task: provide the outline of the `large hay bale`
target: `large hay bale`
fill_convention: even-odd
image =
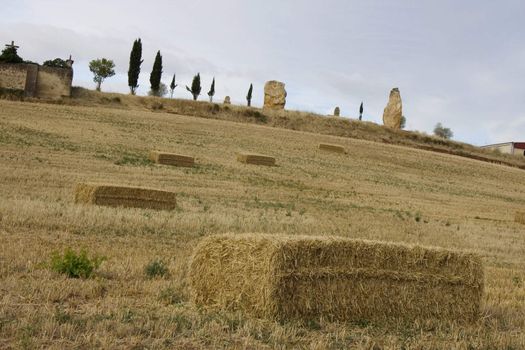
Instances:
[[[243,163],[261,165],[270,166],[274,166],[276,162],[275,158],[270,156],[257,154],[239,153],[237,155],[237,159],[238,161]]]
[[[144,208],[162,210],[171,210],[176,208],[176,197],[175,193],[166,191],[137,187],[131,187],[105,184],[83,183],[78,183],[75,189],[75,203],[80,203],[100,205],[116,207],[127,207]]]
[[[150,160],[156,163],[160,164],[177,166],[188,167],[192,167],[194,164],[194,158],[190,156],[183,155],[158,151],[154,150],[155,151],[150,151]]]
[[[346,153],[346,150],[344,146],[334,144],[330,144],[320,143],[319,145],[319,149],[322,150],[340,153]]]
[[[525,224],[525,212],[516,212],[515,215],[515,222],[523,224]]]
[[[483,291],[483,271],[480,257],[471,254],[397,244],[329,237],[242,234],[224,234],[204,238],[196,248],[190,266],[189,276],[193,302],[201,306],[243,311],[254,316],[280,320],[297,319],[301,320],[320,319],[347,321],[371,321],[382,322],[395,319],[406,321],[437,319],[471,320],[477,317]]]

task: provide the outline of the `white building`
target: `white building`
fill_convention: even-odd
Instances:
[[[490,144],[492,145],[481,146],[481,148],[486,149],[498,151],[505,154],[510,154],[522,156],[525,156],[525,142],[505,142],[507,143]]]

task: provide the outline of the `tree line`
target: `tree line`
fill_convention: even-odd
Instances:
[[[173,98],[174,91],[178,85],[176,82],[176,74],[173,74],[170,85],[166,86],[162,81],[163,67],[162,56],[159,49],[156,54],[149,80],[150,84],[150,89],[147,95],[162,97],[167,95],[169,90],[170,98]],[[135,96],[139,83],[139,78],[143,61],[142,56],[142,43],[140,37],[134,41],[130,54],[128,74],[128,84],[131,94]],[[105,79],[115,75],[115,65],[113,61],[105,58],[92,60],[89,64],[89,69],[94,75],[93,79],[96,84],[97,91],[101,91],[101,84]],[[191,93],[193,100],[197,100],[201,94],[202,89],[201,82],[200,73],[197,73],[193,78],[191,86],[185,86],[187,91]],[[215,94],[215,76],[211,84],[210,89],[207,94],[210,102],[213,102],[213,98]],[[253,90],[253,84],[250,84],[246,98],[248,107],[251,105]]]

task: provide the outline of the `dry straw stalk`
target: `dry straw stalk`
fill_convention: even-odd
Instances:
[[[172,210],[176,208],[176,195],[172,192],[136,187],[131,187],[107,184],[79,183],[75,189],[75,203],[82,203],[118,207],[127,207],[144,208],[162,210]]]
[[[192,167],[194,164],[194,157],[183,155],[153,150],[154,151],[150,151],[150,160],[156,163],[160,164],[177,166],[188,167]]]
[[[340,153],[346,153],[346,150],[344,146],[333,144],[320,143],[319,145],[319,149],[322,150]]]
[[[237,160],[240,162],[250,164],[263,165],[270,166],[274,166],[277,160],[273,157],[265,155],[255,154],[242,153],[238,153],[237,156]]]
[[[515,215],[515,222],[523,224],[525,224],[525,212],[516,212]]]
[[[478,316],[483,289],[483,270],[480,258],[472,254],[378,242],[324,237],[244,234],[240,235],[227,234],[207,237],[198,244],[190,265],[190,283],[193,301],[198,305],[243,311],[254,316],[280,320],[301,319],[324,319],[346,321],[385,321],[395,319],[406,321],[437,319],[472,320]]]

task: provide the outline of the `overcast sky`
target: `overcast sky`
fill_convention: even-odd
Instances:
[[[19,53],[24,59],[41,63],[48,59],[73,55],[75,72],[74,85],[95,88],[87,65],[91,59],[104,57],[115,60],[117,75],[102,83],[102,90],[126,93],[129,55],[133,40],[140,37],[143,43],[143,59],[139,93],[146,94],[149,88],[149,76],[156,51],[161,50],[164,66],[163,82],[169,84],[173,72],[177,74],[176,98],[192,97],[182,86],[190,84],[193,75],[200,71],[204,92],[208,91],[212,78],[216,76],[216,100],[222,101],[225,95],[230,95],[234,103],[243,103],[250,83],[254,83],[254,105],[262,106],[264,81],[273,79],[285,82],[288,93],[287,108],[329,114],[339,105],[343,116],[355,118],[362,100],[365,107],[364,119],[379,122],[391,88],[400,87],[408,129],[430,132],[438,121],[454,130],[455,139],[479,145],[483,144],[525,139],[525,1],[521,0],[394,0],[323,0],[156,0],[110,0],[0,0],[2,19],[0,23],[0,40],[3,44],[14,40],[20,46]]]

